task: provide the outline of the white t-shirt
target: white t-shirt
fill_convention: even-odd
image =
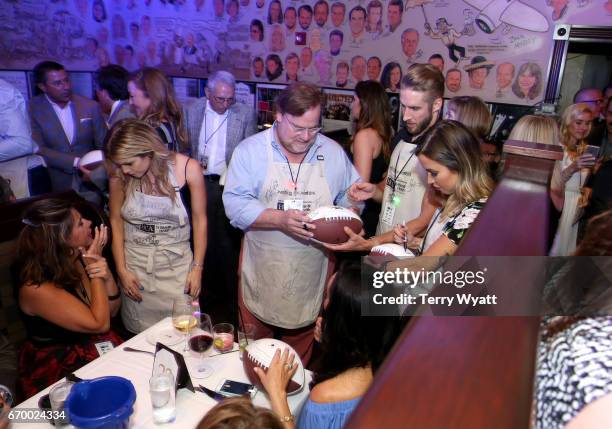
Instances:
[[[395,148],[391,156],[387,176],[387,180],[384,191],[380,216],[376,234],[380,235],[393,229],[397,224],[404,223],[418,217],[421,211],[422,202],[427,186],[427,173],[420,163],[415,152],[418,145],[400,141]]]

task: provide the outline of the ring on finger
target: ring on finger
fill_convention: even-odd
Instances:
[[[306,222],[302,222],[302,226],[304,230],[308,230],[307,224]]]

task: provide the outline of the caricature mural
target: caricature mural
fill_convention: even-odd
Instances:
[[[70,70],[93,71],[105,64],[120,63],[132,70],[145,66],[159,67],[170,76],[205,77],[219,69],[230,70],[238,79],[265,82],[309,81],[332,87],[352,88],[361,79],[374,78],[381,81],[389,91],[397,91],[400,78],[413,62],[429,62],[439,67],[445,76],[446,97],[478,93],[484,100],[511,104],[532,105],[542,100],[554,26],[576,16],[587,16],[603,25],[609,25],[612,14],[612,2],[601,0],[311,0],[189,0],[0,0],[0,70],[30,70],[40,59],[52,59],[61,62]]]

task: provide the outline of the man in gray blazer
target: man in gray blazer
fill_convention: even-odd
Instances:
[[[100,193],[79,168],[81,156],[94,149],[102,149],[107,128],[98,104],[86,98],[72,93],[71,84],[67,73],[62,65],[51,61],[43,61],[34,67],[34,76],[37,86],[43,93],[31,99],[29,105],[29,110],[32,129],[32,137],[39,147],[39,153],[45,160],[48,167],[51,180],[52,191],[56,192],[73,189],[86,199],[96,204],[100,203]]]
[[[253,107],[235,102],[235,78],[230,72],[218,71],[209,78],[205,90],[206,96],[197,100],[185,109],[185,119],[192,158],[197,159],[203,167],[207,194],[207,214],[208,226],[207,249],[204,264],[201,300],[202,308],[209,313],[213,309],[220,308],[220,313],[211,315],[214,320],[226,320],[237,324],[237,267],[241,236],[240,230],[232,227],[226,217],[222,199],[222,187],[218,181],[226,170],[234,150],[241,141],[256,132],[256,116]]]

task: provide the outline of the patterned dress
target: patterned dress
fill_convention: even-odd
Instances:
[[[536,378],[536,429],[547,429],[564,428],[587,405],[612,392],[612,316],[581,319],[561,331],[548,336],[544,335],[539,347],[539,360]],[[545,329],[551,326],[549,321],[542,324]]]

